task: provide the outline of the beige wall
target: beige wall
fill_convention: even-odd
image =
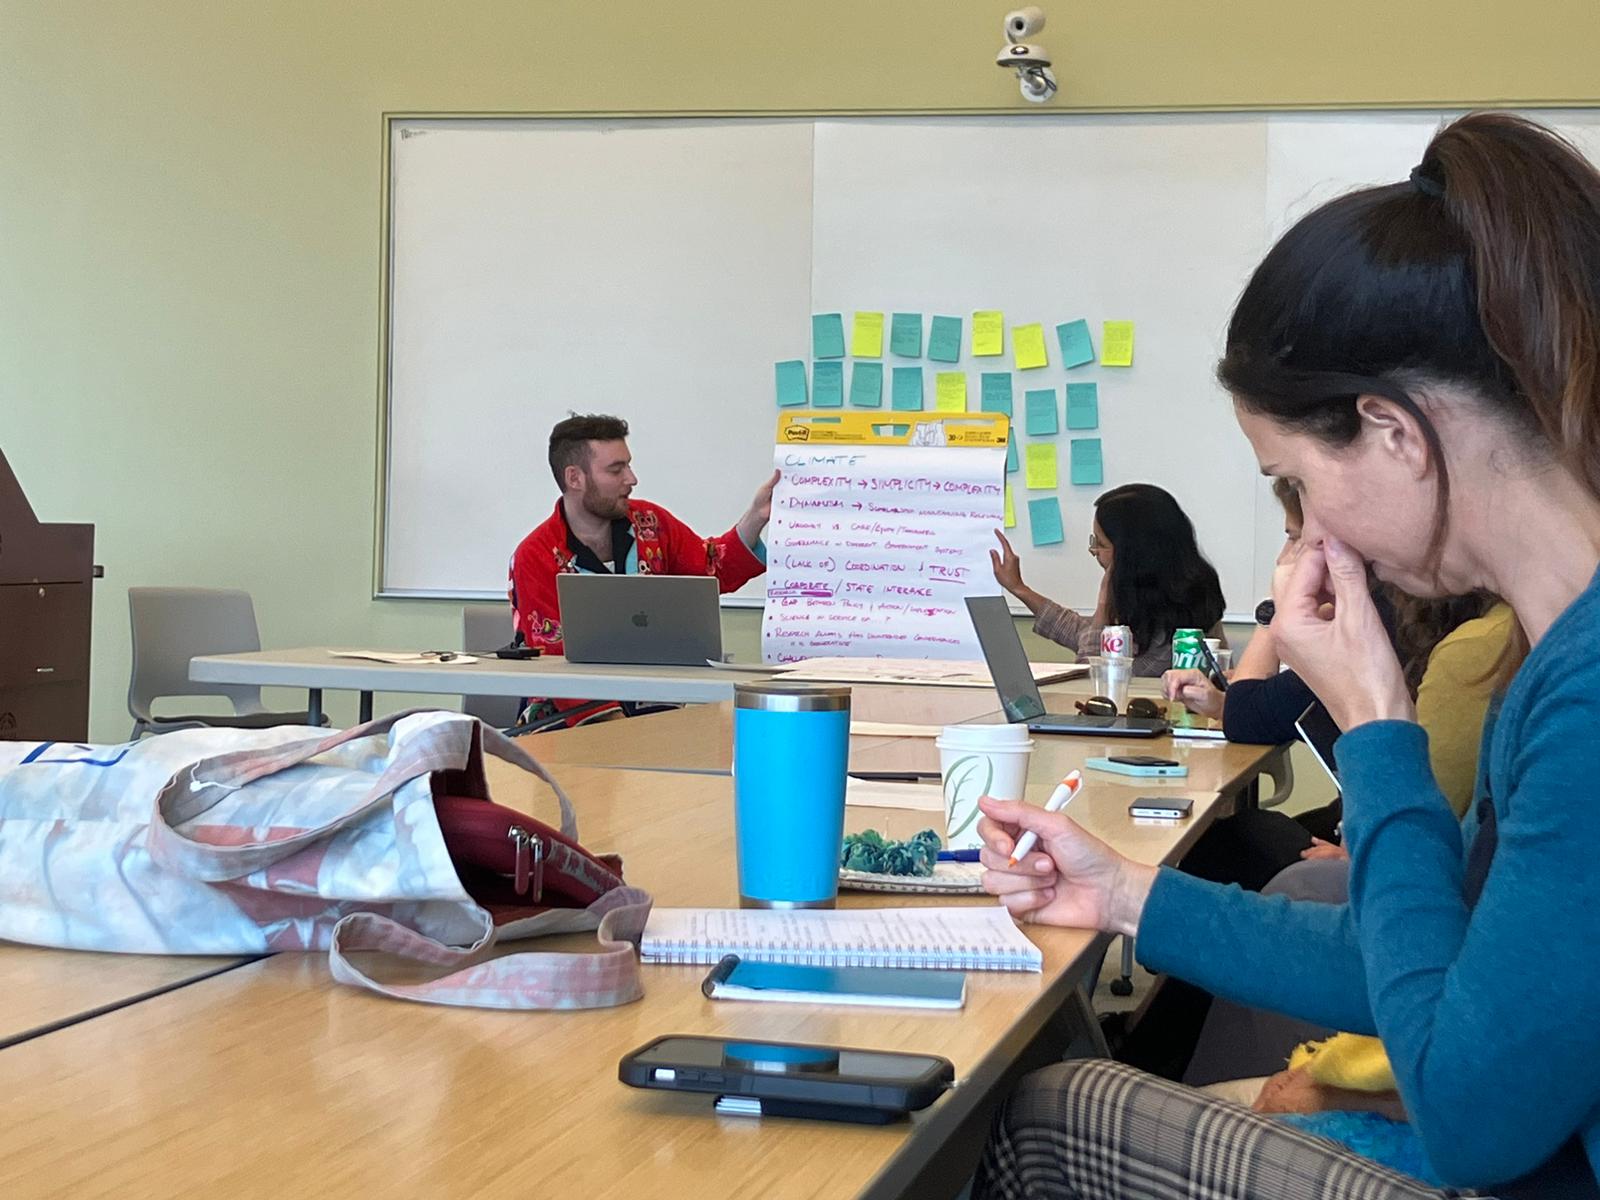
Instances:
[[[92,731],[97,740],[123,736],[128,653],[124,588],[153,583],[244,586],[254,594],[266,644],[335,643],[427,647],[455,644],[456,605],[370,599],[376,426],[381,118],[383,111],[803,111],[1023,109],[1014,85],[990,64],[1006,4],[957,0],[733,4],[702,0],[619,0],[607,7],[573,0],[98,0],[0,0],[0,442],[44,519],[94,521],[106,576],[97,593]],[[1060,6],[1045,41],[1059,58],[1070,104],[1088,108],[1592,100],[1600,8],[1590,1],[1465,5],[1359,0],[1316,6],[1261,0],[1206,5],[1133,0],[1118,5]],[[525,505],[531,523],[549,504],[531,446],[528,477],[503,481],[507,503]],[[744,650],[753,638],[753,616],[730,616],[732,642]]]

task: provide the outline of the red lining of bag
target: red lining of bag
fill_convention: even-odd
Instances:
[[[493,915],[496,924],[527,917],[552,908],[584,908],[609,891],[624,885],[620,856],[593,854],[558,830],[526,814],[481,798],[446,795],[435,797],[435,809],[446,847],[467,893]],[[517,846],[509,834],[514,827],[525,831],[543,845],[542,888],[538,896],[516,891]]]

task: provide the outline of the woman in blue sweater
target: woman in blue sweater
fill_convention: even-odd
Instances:
[[[1432,1178],[1499,1197],[1600,1196],[1600,874],[1593,862],[1600,834],[1600,302],[1600,173],[1556,135],[1514,116],[1475,113],[1441,129],[1406,182],[1352,192],[1297,222],[1255,271],[1234,312],[1219,373],[1264,472],[1297,484],[1306,521],[1296,569],[1278,585],[1274,631],[1280,651],[1346,731],[1338,744],[1351,863],[1348,906],[1305,904],[1253,894],[1130,862],[1062,816],[1022,805],[985,802],[985,886],[1021,919],[1135,934],[1142,961],[1238,1001],[1383,1039],[1420,1157]],[[1420,1197],[1447,1194],[1326,1140],[1115,1063],[1069,1062],[1029,1077],[1000,1114],[980,1175],[979,1195],[1012,1197]],[[1527,648],[1486,722],[1470,844],[1437,788],[1405,681],[1367,590],[1367,563],[1381,579],[1417,596],[1491,590],[1510,603]],[[1006,859],[1020,829],[1036,830],[1041,850],[1010,870]]]

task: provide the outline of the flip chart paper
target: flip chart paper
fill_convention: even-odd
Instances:
[[[1025,395],[1025,423],[1026,433],[1031,436],[1054,435],[1059,431],[1055,389],[1028,390]]]
[[[1034,490],[1055,490],[1058,486],[1058,471],[1057,448],[1054,442],[1027,444],[1024,455],[1026,488]]]
[[[844,385],[843,364],[839,361],[823,361],[812,364],[812,406],[816,408],[833,408],[842,407],[844,400]]]
[[[931,322],[929,338],[928,355],[929,359],[936,362],[955,363],[960,360],[962,336],[962,317],[934,316]]]
[[[1016,367],[1020,370],[1043,368],[1048,365],[1048,357],[1042,324],[1034,323],[1013,327],[1013,349]]]
[[[845,346],[842,317],[840,313],[812,315],[813,358],[821,359],[843,358],[845,352]]]
[[[1004,528],[1013,528],[1016,524],[1016,519],[1013,490],[1011,485],[1006,483],[1004,493]]]
[[[866,408],[880,408],[882,404],[883,367],[879,362],[857,362],[852,364],[850,402],[853,407]]]
[[[1130,321],[1108,321],[1103,322],[1101,366],[1128,367],[1132,365],[1134,349],[1134,323]]]
[[[1068,369],[1094,362],[1095,354],[1087,321],[1082,319],[1057,325],[1056,329],[1063,367]]]
[[[1058,498],[1053,496],[1028,501],[1032,545],[1036,547],[1059,544],[1064,541],[1063,524]]]
[[[1103,470],[1101,441],[1097,438],[1091,439],[1075,439],[1071,440],[1070,459],[1071,483],[1076,484],[1087,484],[1098,485],[1103,482]]]
[[[804,407],[808,401],[807,384],[805,363],[799,359],[775,363],[775,369],[777,406],[782,407]]]
[[[921,367],[897,367],[892,370],[892,408],[897,410],[920,411],[924,408],[923,371]]]
[[[973,312],[972,354],[976,357],[998,356],[1004,354],[1004,317],[1002,312],[986,310]]]
[[[966,376],[964,372],[937,372],[936,377],[936,390],[935,407],[937,411],[954,413],[965,412],[967,407]]]
[[[918,313],[906,313],[896,312],[891,317],[890,352],[897,357],[917,358],[922,356],[922,315]]]
[[[882,357],[884,317],[883,312],[855,312],[852,335],[852,355],[856,357],[877,358]]]
[[[1005,513],[1001,448],[955,448],[837,444],[828,446],[777,445],[773,463],[781,472],[768,529],[767,601],[763,617],[763,654],[768,663],[840,655],[904,658],[982,659],[964,602],[966,595],[991,594],[996,590],[987,553]]]
[[[981,378],[981,389],[980,410],[986,412],[999,412],[1011,417],[1013,410],[1013,398],[1012,377],[1010,372],[983,372]]]
[[[1066,387],[1066,429],[1071,430],[1092,430],[1098,428],[1098,391],[1096,382],[1068,383]]]

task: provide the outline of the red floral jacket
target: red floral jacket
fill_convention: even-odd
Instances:
[[[715,576],[721,592],[731,592],[764,572],[765,564],[744,544],[735,528],[716,538],[702,538],[665,509],[648,502],[630,499],[627,506],[639,573]],[[546,654],[562,654],[563,644],[556,580],[560,573],[579,573],[579,553],[567,524],[562,503],[558,499],[552,516],[522,539],[511,559],[509,593],[516,629],[526,644],[538,647]]]

